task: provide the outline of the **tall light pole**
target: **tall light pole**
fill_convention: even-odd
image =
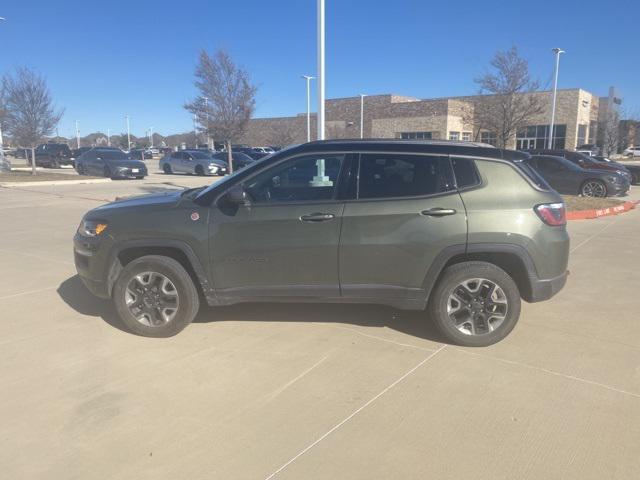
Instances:
[[[364,98],[367,96],[364,94],[360,94],[360,100],[361,98],[360,107],[360,136],[361,140],[364,136],[363,134],[364,132]]]
[[[300,78],[306,79],[307,106],[307,142],[311,142],[311,128],[310,105],[310,81],[316,78],[312,76],[304,75]]]
[[[317,114],[318,140],[325,140],[325,0],[317,0],[317,36],[318,88],[318,110]]]
[[[128,148],[129,152],[131,149],[130,128],[130,123],[129,116],[125,114],[127,132]]]
[[[108,127],[107,132],[107,146],[111,147],[110,140],[110,130]]]
[[[211,148],[212,146],[211,145],[209,131],[209,119],[208,106],[208,102],[209,98],[205,96],[203,97],[204,103],[205,112],[206,130],[206,134],[207,148]],[[213,151],[216,148],[212,148]]]
[[[556,105],[557,93],[557,87],[559,70],[560,54],[565,53],[562,49],[558,48],[551,49],[556,56],[555,68],[554,75],[554,83],[552,101],[552,105],[550,125],[549,133],[548,138],[548,148],[551,149],[553,148],[553,130],[554,126]]]
[[[149,134],[150,148],[153,148],[153,126],[149,127]]]
[[[194,144],[195,142],[194,148],[198,149],[197,148],[197,140],[198,142],[197,133],[197,116],[194,112],[193,118],[193,122],[194,140]]]
[[[77,119],[75,122],[76,133],[77,147],[79,150],[80,146],[80,141],[79,124]]]

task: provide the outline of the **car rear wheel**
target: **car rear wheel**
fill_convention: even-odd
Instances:
[[[127,328],[134,333],[149,337],[169,337],[177,334],[193,321],[199,309],[199,298],[195,285],[185,268],[177,261],[169,257],[150,255],[133,260],[125,267],[114,285],[113,300],[120,317]]]
[[[517,286],[513,280],[505,271],[490,263],[473,261],[456,264],[446,269],[430,298],[429,311],[432,319],[446,339],[455,344],[465,346],[488,346],[505,338],[515,326],[519,318],[521,306],[520,294]]]
[[[204,169],[201,165],[197,165],[195,168],[195,174],[201,176],[205,175],[204,174]]]
[[[580,192],[582,196],[587,197],[592,197],[603,198],[607,196],[607,190],[606,186],[602,181],[598,180],[587,180],[582,186]]]
[[[105,166],[103,170],[103,176],[105,177],[112,178],[112,174],[109,168]]]
[[[171,166],[167,163],[166,162],[163,166],[163,172],[166,174],[172,174],[172,170]]]

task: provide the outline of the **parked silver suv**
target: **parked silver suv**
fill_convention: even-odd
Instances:
[[[200,150],[181,150],[183,151],[169,152],[159,160],[159,167],[165,174],[180,173],[202,175],[226,175],[228,172],[228,167],[226,163],[218,159],[212,157],[211,152]]]

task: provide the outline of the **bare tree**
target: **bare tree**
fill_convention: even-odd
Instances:
[[[508,146],[518,130],[530,124],[533,119],[545,111],[545,107],[541,98],[533,93],[539,90],[539,82],[531,77],[527,61],[519,56],[517,49],[515,45],[506,51],[498,51],[490,62],[492,70],[474,80],[479,85],[482,96],[474,102],[473,111],[466,120],[478,128],[496,133],[498,147],[504,148]]]
[[[206,51],[201,51],[195,74],[196,78],[195,85],[201,95],[183,107],[196,116],[203,132],[209,132],[225,143],[228,154],[229,170],[233,172],[231,144],[243,135],[255,109],[255,96],[257,89],[250,81],[248,73],[243,69],[237,66],[226,52],[219,50],[212,58]]]
[[[35,156],[35,147],[43,138],[53,133],[63,114],[63,110],[56,110],[48,87],[44,78],[28,68],[22,67],[16,69],[13,75],[7,74],[2,79],[2,90],[4,91],[7,131],[20,146],[31,148],[32,175],[36,173]]]

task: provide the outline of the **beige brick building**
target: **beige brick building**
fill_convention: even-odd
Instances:
[[[422,99],[389,94],[364,97],[364,138],[446,139],[482,141],[488,143],[495,143],[496,134],[474,126],[473,114],[477,104],[488,97],[474,96],[428,99]],[[599,119],[599,104],[607,100],[581,89],[558,89],[556,120],[555,147],[573,149],[583,144],[596,142]],[[306,114],[299,114],[293,117],[261,118],[252,120],[242,142],[252,145],[285,145],[306,142]],[[326,100],[326,138],[360,138],[360,96]],[[526,95],[539,96],[546,108],[512,139],[510,149],[542,148],[545,144],[550,116],[552,94],[549,90]],[[315,115],[312,115],[312,139],[316,138]]]

